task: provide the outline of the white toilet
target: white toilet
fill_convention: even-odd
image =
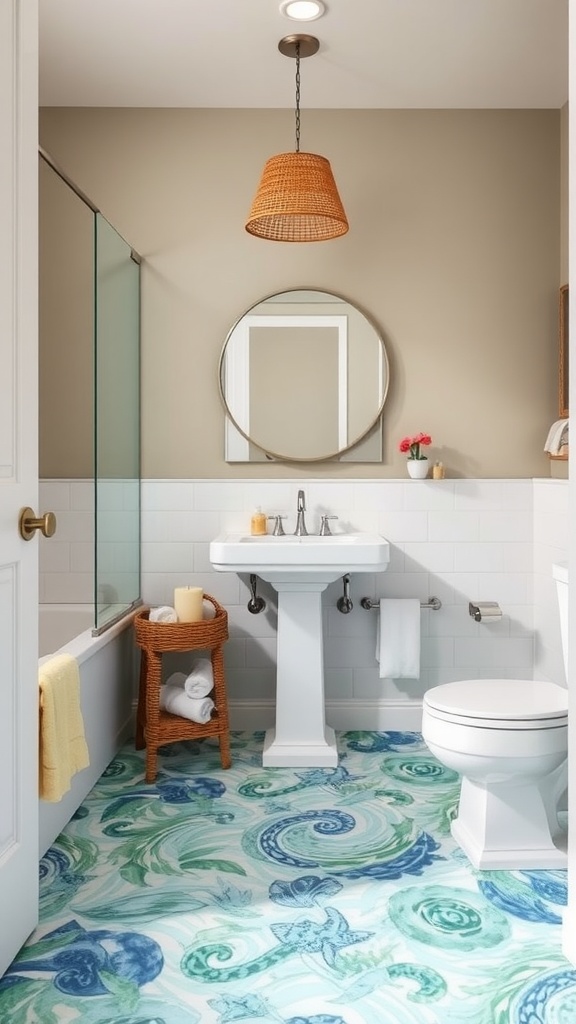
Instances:
[[[458,816],[452,823],[452,835],[476,869],[539,869],[562,868],[566,866],[566,833],[559,825],[557,812],[567,784],[567,746],[568,690],[551,682],[513,679],[473,679],[444,684],[431,689],[424,695],[422,733],[428,748],[439,761],[462,775]],[[557,565],[554,569],[559,604],[563,653],[567,679],[568,576],[566,565]]]

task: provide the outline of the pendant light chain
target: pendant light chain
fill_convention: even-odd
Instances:
[[[296,41],[296,102],[295,115],[296,137],[296,152],[300,153],[300,41]]]

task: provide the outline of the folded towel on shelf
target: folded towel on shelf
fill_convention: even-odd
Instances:
[[[552,455],[559,455],[562,447],[568,445],[569,433],[569,418],[558,420],[551,426],[544,447],[544,451]]]
[[[381,599],[380,604],[376,651],[376,657],[380,665],[380,678],[409,678],[418,679],[420,675],[420,603],[418,599]]]
[[[171,683],[167,681],[160,689],[160,707],[166,711],[178,716],[186,718],[199,724],[205,724],[210,721],[213,710],[215,706],[214,702],[210,697],[192,698],[185,693],[183,686],[179,683]]]
[[[214,685],[212,665],[210,658],[200,658],[195,662],[191,671],[184,681],[184,690],[188,697],[193,698],[199,698],[207,696],[212,690]]]
[[[40,728],[39,733],[39,796],[46,801],[57,802],[70,790],[72,776],[89,765],[89,756],[80,704],[80,681],[78,663],[71,655],[57,655],[39,667]]]
[[[149,622],[168,623],[176,623],[178,619],[175,609],[170,606],[158,606],[160,607],[151,608],[149,614]]]

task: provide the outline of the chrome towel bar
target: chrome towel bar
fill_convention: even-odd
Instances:
[[[433,596],[429,598],[427,602],[421,602],[419,606],[423,609],[430,609],[436,611],[440,610],[442,606],[442,601],[438,598]],[[379,608],[379,600],[373,600],[367,597],[363,597],[360,602],[361,606],[366,610],[369,610]]]

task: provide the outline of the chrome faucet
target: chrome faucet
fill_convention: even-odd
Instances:
[[[293,535],[300,536],[307,536],[308,532],[306,527],[304,514],[306,509],[305,500],[305,495],[303,490],[298,490],[297,509],[297,517],[296,528]]]

